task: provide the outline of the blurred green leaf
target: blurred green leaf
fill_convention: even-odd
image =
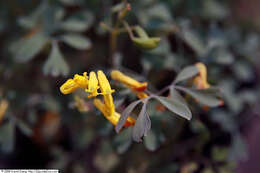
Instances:
[[[47,5],[46,3],[42,1],[42,3],[37,7],[35,9],[30,15],[26,16],[19,17],[17,21],[20,26],[26,29],[31,29],[35,27],[35,26],[41,22],[42,22],[41,18],[43,14],[45,9],[46,9]]]
[[[192,116],[192,114],[190,110],[187,105],[182,103],[182,102],[176,99],[172,100],[174,99],[166,97],[158,96],[154,96],[154,98],[155,98],[159,101],[172,112],[188,120],[190,120]]]
[[[65,34],[67,35],[63,35],[61,39],[66,43],[71,46],[77,49],[82,49],[82,50],[91,48],[92,45],[90,40],[89,39],[84,37],[84,36],[77,34]]]
[[[28,38],[23,38],[18,41],[13,43],[9,48],[10,51],[13,55],[16,60],[20,62],[26,62],[30,60],[36,56],[36,54],[38,54],[49,41],[49,38],[45,35],[42,33],[40,32]]]
[[[27,136],[31,136],[33,133],[32,129],[26,124],[22,121],[21,120],[17,120],[16,123],[17,126],[22,132],[23,133]]]
[[[242,81],[249,81],[253,79],[254,77],[254,72],[253,72],[251,67],[248,63],[240,61],[237,61],[234,65],[232,69],[234,72],[237,78],[241,80]]]
[[[248,157],[248,151],[247,146],[244,140],[240,134],[235,134],[233,137],[233,138],[232,142],[231,147],[228,153],[228,158],[233,161],[239,161],[246,160]]]
[[[142,137],[147,135],[149,130],[150,130],[151,126],[151,121],[146,111],[146,106],[147,102],[144,102],[144,103],[140,112],[137,119],[133,129],[132,136],[133,140],[137,142],[141,142],[142,141]]]
[[[174,81],[175,84],[182,81],[186,80],[193,77],[199,73],[197,72],[199,72],[197,67],[193,65],[191,66],[185,67],[184,69],[179,72],[175,80]]]
[[[84,0],[58,0],[61,2],[65,4],[66,5],[82,5],[84,2]]]
[[[65,75],[64,76],[68,75],[69,71],[69,67],[67,63],[65,61],[59,49],[57,43],[53,44],[51,52],[48,58],[43,67],[43,71],[45,75],[47,75],[51,74],[53,76]]]
[[[94,19],[93,15],[89,12],[79,12],[70,17],[60,24],[60,28],[67,31],[82,32],[87,30],[92,24],[94,20]]]
[[[0,142],[1,150],[6,153],[12,152],[14,147],[15,137],[15,126],[13,121],[11,120],[10,120],[6,123],[1,125],[0,128]]]
[[[206,45],[202,39],[201,39],[200,35],[193,30],[189,29],[184,29],[182,32],[182,36],[184,40],[195,52],[198,56],[202,56],[202,57],[206,55],[207,51],[208,51]]]
[[[193,97],[201,103],[201,104],[213,107],[216,107],[220,105],[221,103],[221,99],[219,98],[220,90],[218,88],[214,88],[212,87],[208,89],[198,89],[184,88],[180,89]]]
[[[216,0],[203,0],[203,4],[202,4],[203,6],[202,11],[201,11],[203,16],[207,18],[216,19],[222,19],[226,17],[227,17],[228,13],[228,10],[223,4]]]
[[[214,161],[218,162],[225,161],[227,158],[227,151],[228,151],[227,147],[221,147],[215,146],[215,148],[214,146],[211,154]]]
[[[232,54],[227,49],[221,48],[217,48],[219,49],[215,49],[212,53],[211,56],[212,54],[212,58],[214,58],[217,63],[225,65],[230,65],[234,62],[234,58]]]
[[[115,137],[114,142],[116,146],[116,149],[119,154],[122,154],[126,152],[131,145],[132,144],[131,135],[132,128],[130,127],[131,128],[127,128],[123,130]]]
[[[159,147],[157,137],[155,133],[154,134],[153,130],[150,130],[144,138],[144,144],[146,148],[150,151],[154,151]]]

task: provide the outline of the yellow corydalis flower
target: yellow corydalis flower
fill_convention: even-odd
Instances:
[[[111,114],[107,108],[107,106],[103,103],[102,102],[100,99],[94,99],[93,102],[94,104],[97,108],[98,109],[102,112],[106,119],[111,122],[114,126],[116,126],[119,120],[121,115],[117,112],[114,112],[111,116]],[[130,117],[128,117],[126,123],[123,125],[126,127],[133,125],[134,125],[136,120],[134,118]]]
[[[113,94],[114,90],[112,90],[110,84],[107,79],[104,73],[100,70],[96,73],[98,74],[98,79],[100,87],[101,93],[104,97],[105,107],[106,105],[107,109],[109,109],[110,114],[113,115],[115,111],[115,107],[113,101],[112,92]]]
[[[144,91],[146,90],[147,86],[147,82],[141,83],[138,81],[128,76],[117,70],[113,70],[111,73],[111,78],[114,80],[118,81],[122,83],[127,87],[131,89],[140,99],[148,97],[148,96]]]
[[[111,88],[110,84],[105,75],[100,69],[97,73],[97,77],[95,72],[90,72],[89,76],[89,80],[85,71],[82,76],[77,74],[75,74],[73,79],[69,79],[60,87],[60,91],[64,94],[69,94],[76,90],[78,88],[84,89],[86,93],[87,92],[91,94],[87,97],[95,97],[98,95],[103,95],[104,97],[104,103],[99,99],[94,99],[93,103],[113,125],[117,124],[121,115],[115,111],[115,106],[113,102],[113,100],[112,93],[116,90],[111,89]],[[79,97],[75,97],[76,105],[79,109],[81,111],[87,111],[84,106],[84,102]],[[125,125],[126,127],[135,124],[135,119],[131,118],[133,117],[128,117],[128,118]],[[100,89],[100,93],[99,94],[98,89]]]
[[[90,72],[89,76],[88,89],[84,91],[91,93],[90,94],[88,97],[90,98],[91,97],[95,97],[99,94],[97,90],[99,89],[98,82],[98,80],[96,76],[95,72]]]
[[[197,75],[194,79],[194,83],[198,89],[206,89],[210,88],[210,84],[207,81],[207,70],[206,66],[202,63],[197,63],[194,65],[198,68],[199,72],[198,77]]]
[[[9,103],[8,102],[7,100],[3,99],[2,101],[1,99],[0,106],[0,123],[1,123],[6,112],[8,108]]]
[[[77,89],[79,88],[86,89],[88,85],[88,80],[86,71],[85,73],[84,71],[83,75],[77,75],[79,74],[74,75],[74,78],[73,79],[69,79],[60,87],[60,91],[64,94],[69,94],[73,92]]]

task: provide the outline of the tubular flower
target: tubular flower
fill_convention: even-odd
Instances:
[[[87,72],[84,72],[83,75],[77,75],[79,74],[74,75],[74,78],[73,79],[76,84],[81,88],[83,89],[87,88],[88,84],[88,81]]]
[[[2,101],[1,99],[0,106],[0,124],[2,122],[4,115],[5,115],[8,108],[9,103],[8,102],[7,100],[3,99]]]
[[[147,86],[147,82],[141,83],[130,77],[117,70],[113,70],[111,73],[111,75],[112,79],[118,81],[122,83],[127,87],[131,89],[140,99],[148,97],[148,96],[144,91],[146,90]]]
[[[85,91],[90,93],[89,97],[88,95],[89,98],[94,97],[96,97],[99,93],[97,91],[99,88],[98,84],[98,80],[96,76],[95,72],[90,72],[89,76],[88,89],[85,90]]]
[[[119,113],[115,112],[111,115],[105,104],[104,105],[100,99],[95,99],[94,98],[93,103],[103,114],[107,120],[111,122],[114,126],[116,126],[118,122],[121,115]],[[134,118],[130,117],[128,117],[126,123],[125,122],[124,127],[128,127],[132,125],[134,125],[136,120]]]
[[[113,94],[114,90],[112,90],[110,85],[104,73],[100,70],[96,73],[98,74],[98,79],[100,87],[101,92],[100,94],[104,95],[104,100],[106,108],[109,110],[111,116],[112,115],[113,115],[115,111],[115,107],[113,101],[112,92]]]
[[[195,86],[199,89],[207,89],[211,87],[209,83],[207,81],[207,69],[205,65],[205,64],[199,62],[194,65],[198,68],[199,72],[198,77],[197,75],[194,79],[194,82]],[[219,101],[219,106],[223,106],[224,105],[224,101],[222,100]],[[208,106],[204,106],[203,108],[206,112],[207,110],[208,112],[209,108]]]
[[[206,66],[202,63],[197,63],[194,65],[198,68],[199,72],[198,77],[197,75],[194,79],[194,83],[198,89],[206,89],[210,88],[210,84],[207,81],[207,70]]]
[[[88,84],[88,81],[87,74],[88,73],[84,72],[83,75],[77,75],[79,74],[74,75],[74,78],[73,79],[69,79],[60,87],[60,91],[64,94],[69,94],[73,92],[77,89],[79,88],[86,89]]]

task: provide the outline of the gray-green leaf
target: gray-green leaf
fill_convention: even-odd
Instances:
[[[14,137],[15,129],[14,122],[10,120],[6,123],[0,126],[0,141],[1,149],[3,152],[7,152],[7,153],[12,151],[14,146],[14,139],[15,135]]]
[[[38,33],[28,38],[23,38],[16,42],[11,45],[10,50],[16,60],[22,62],[26,62],[32,59],[35,55],[41,51],[44,46],[49,40],[49,38],[45,35],[42,33]]]
[[[147,136],[144,137],[144,144],[146,148],[150,151],[154,151],[158,148],[159,144],[158,146],[158,141],[156,135],[153,131],[154,130],[150,130],[147,135]]]
[[[159,101],[165,106],[172,112],[188,120],[190,120],[192,116],[192,114],[190,110],[187,105],[182,103],[182,102],[177,99],[173,99],[166,97],[158,96],[154,96],[154,98],[155,98]]]
[[[214,88],[212,87],[208,89],[203,89],[197,90],[199,89],[183,88],[179,89],[185,92],[193,97],[198,100],[201,104],[206,105],[212,107],[216,107],[220,105],[221,101],[219,97],[220,93],[220,90],[218,88]]]
[[[131,103],[131,104],[127,106],[127,107],[123,112],[121,115],[121,116],[117,124],[115,129],[118,134],[119,132],[125,123],[128,117],[133,110],[141,101],[142,100],[138,100]]]
[[[192,66],[185,67],[184,69],[179,72],[174,82],[175,84],[182,81],[186,80],[193,77],[198,74],[199,71],[198,70],[196,66],[192,65]]]
[[[77,34],[69,34],[62,36],[62,40],[69,45],[77,49],[87,49],[91,48],[92,45],[90,40],[87,38],[81,35]]]
[[[133,140],[137,142],[141,142],[142,140],[141,138],[144,136],[146,136],[151,127],[151,121],[146,111],[146,106],[147,102],[145,102],[139,114],[134,127],[133,130],[132,136]]]
[[[171,86],[170,89],[170,98],[174,100],[176,99],[185,105],[187,105],[186,101],[185,100],[181,95],[174,87],[175,86]]]
[[[94,20],[94,18],[92,14],[88,12],[80,12],[70,17],[65,21],[61,23],[60,28],[67,31],[80,32],[82,32],[88,29],[92,24]]]
[[[69,67],[67,63],[65,61],[57,45],[55,44],[53,44],[52,50],[48,58],[43,67],[43,71],[45,75],[51,74],[53,76],[65,75],[64,76],[68,75],[69,71]]]

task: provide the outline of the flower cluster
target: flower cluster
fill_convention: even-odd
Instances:
[[[89,77],[85,71],[82,76],[78,74],[74,75],[73,79],[69,79],[60,87],[60,91],[64,94],[69,94],[73,92],[77,89],[82,89],[89,94],[88,98],[92,98],[103,94],[104,102],[98,98],[93,99],[93,103],[97,109],[99,109],[102,113],[113,125],[117,124],[121,115],[115,111],[115,106],[113,100],[112,93],[116,91],[111,88],[110,84],[107,78],[103,72],[99,70],[97,73],[97,76],[95,72],[90,72]],[[144,92],[147,87],[147,83],[141,83],[130,77],[120,72],[121,71],[113,70],[111,74],[112,79],[116,80],[122,83],[137,95],[141,99],[149,96]],[[135,124],[135,119],[129,116],[124,126],[127,127]]]

